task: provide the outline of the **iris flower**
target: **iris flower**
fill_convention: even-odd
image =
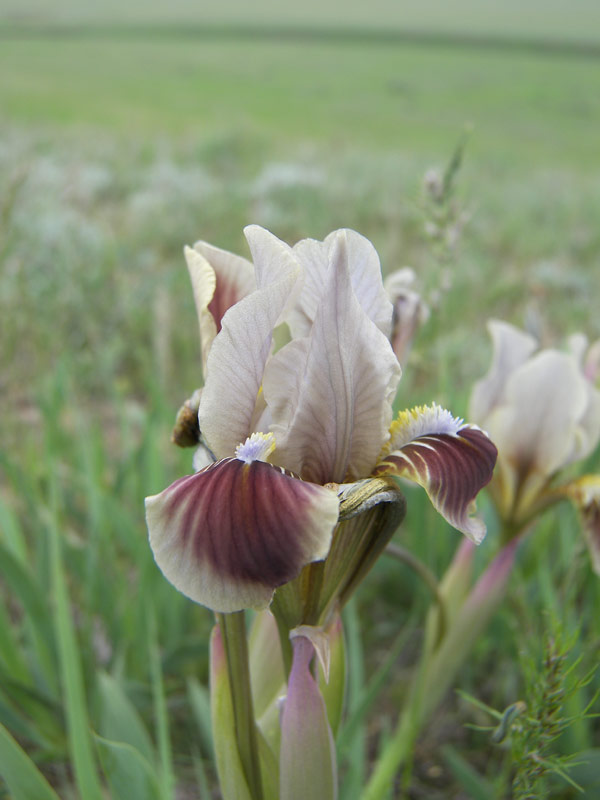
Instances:
[[[575,502],[580,512],[595,571],[600,574],[600,476],[594,475],[568,480],[565,473],[571,466],[587,458],[600,442],[600,393],[592,381],[597,373],[598,343],[588,350],[586,338],[578,334],[571,338],[569,352],[540,348],[534,338],[505,322],[493,320],[488,325],[494,348],[493,360],[489,372],[472,390],[469,416],[485,427],[498,447],[498,465],[490,489],[500,516],[507,530],[515,534],[522,530],[543,510],[560,499],[568,498]]]
[[[185,250],[199,318],[205,382],[199,399],[198,420],[202,444],[195,462],[199,471],[178,480],[162,492],[146,499],[147,523],[156,563],[175,587],[195,601],[221,613],[268,606],[276,589],[296,578],[307,565],[334,557],[332,543],[343,534],[348,505],[367,511],[377,503],[397,500],[399,493],[391,478],[403,477],[424,487],[437,511],[473,541],[480,542],[486,529],[471,513],[474,498],[491,477],[497,451],[485,433],[434,404],[400,413],[394,422],[392,406],[402,371],[390,343],[393,309],[382,283],[379,259],[371,242],[352,230],[337,230],[322,242],[306,239],[291,247],[257,225],[244,229],[254,263],[201,242]]]

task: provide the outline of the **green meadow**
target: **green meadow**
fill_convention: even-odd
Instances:
[[[212,613],[184,599],[157,571],[147,541],[142,500],[191,470],[191,456],[168,442],[173,419],[181,402],[202,382],[197,324],[182,248],[200,238],[244,255],[243,225],[257,222],[290,243],[351,226],[374,241],[385,273],[409,264],[431,312],[404,365],[398,403],[401,408],[435,400],[466,418],[470,388],[487,370],[492,352],[485,321],[494,317],[514,322],[553,347],[580,330],[594,342],[600,335],[600,54],[576,43],[593,42],[594,7],[584,3],[584,19],[561,20],[557,3],[519,28],[507,18],[489,31],[479,16],[467,43],[449,14],[436,26],[433,13],[396,19],[388,36],[382,10],[371,27],[359,16],[340,32],[326,15],[302,31],[277,19],[262,32],[244,17],[193,17],[182,1],[169,28],[115,16],[79,17],[67,2],[56,6],[56,20],[41,2],[25,23],[9,5],[0,14],[0,300],[2,413],[0,424],[0,798],[31,800],[217,798],[208,691],[208,642]],[[555,758],[581,754],[568,774],[580,790],[558,775],[545,779],[542,797],[595,799],[600,791],[600,727],[585,711],[600,686],[600,584],[593,574],[574,511],[563,505],[544,516],[521,547],[507,599],[469,657],[457,688],[500,711],[525,696],[549,639],[570,634],[572,674],[590,681],[568,696],[563,714],[573,721],[553,746]],[[415,663],[431,598],[427,586],[408,565],[383,556],[345,612],[349,667],[345,722],[338,740],[342,800],[360,800],[359,788],[391,733],[411,666]],[[423,733],[388,798],[507,798],[513,766],[509,749],[490,740],[489,717],[463,694],[450,693]],[[409,514],[394,539],[441,577],[460,539],[417,490],[406,488]],[[461,140],[465,148],[443,224],[433,213],[423,181],[428,169],[444,170]],[[490,562],[499,544],[490,502],[482,494],[478,503],[490,530],[477,555],[477,569]],[[598,449],[579,472],[599,472]]]

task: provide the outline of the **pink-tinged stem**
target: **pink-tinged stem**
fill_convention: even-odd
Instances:
[[[426,654],[417,670],[406,707],[402,711],[395,733],[386,746],[365,789],[362,800],[383,800],[400,767],[410,753],[419,731],[441,701],[449,688],[454,682],[461,666],[469,655],[476,640],[482,633],[504,598],[513,566],[519,539],[515,538],[504,547],[481,576],[458,612],[438,648]],[[457,554],[459,559],[468,557],[468,548]],[[457,566],[454,560],[452,566]]]

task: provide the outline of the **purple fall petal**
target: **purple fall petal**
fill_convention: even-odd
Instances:
[[[425,488],[435,508],[448,522],[478,544],[483,538],[486,529],[483,522],[470,516],[473,503],[477,494],[491,479],[497,455],[496,447],[484,432],[475,427],[464,426],[455,433],[441,433],[421,434],[385,456],[374,471],[375,475],[392,474],[411,480]]]
[[[179,479],[160,494],[146,499],[146,513],[151,545],[158,565],[175,587],[192,599],[216,611],[231,612],[247,607],[264,608],[270,601],[274,589],[295,577],[304,565],[327,556],[338,513],[338,498],[332,490],[302,481],[263,461],[248,463],[232,458],[222,460],[193,475]]]

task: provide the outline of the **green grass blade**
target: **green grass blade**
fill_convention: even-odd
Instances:
[[[25,562],[27,558],[27,550],[24,536],[14,511],[0,498],[0,530],[2,534],[2,538],[8,548],[20,561]]]
[[[75,780],[81,795],[86,800],[103,800],[103,795],[93,753],[81,665],[77,648],[77,643],[69,608],[69,601],[59,536],[57,526],[57,488],[53,477],[52,482],[52,510],[50,532],[50,562],[55,610],[55,627],[58,646],[61,680],[65,697],[68,728],[69,748],[74,768]]]
[[[348,696],[347,703],[350,716],[356,711],[360,702],[364,684],[364,659],[358,612],[355,601],[353,598],[345,608],[344,619],[346,634],[348,665]],[[347,743],[344,755],[348,766],[340,791],[340,797],[344,800],[359,800],[366,771],[366,735],[364,725],[359,721],[354,728],[351,739]]]
[[[380,693],[388,683],[393,668],[412,630],[407,628],[398,635],[385,661],[369,682],[355,702],[353,710],[344,724],[337,739],[337,743],[340,753],[344,753],[346,749],[352,747],[354,737],[361,724],[365,721],[366,716],[376,701]]]
[[[17,800],[61,800],[50,786],[29,757],[17,743],[3,725],[0,724],[0,772],[12,796]]]
[[[214,758],[214,750],[212,734],[211,709],[210,704],[210,695],[208,689],[192,676],[187,682],[187,686],[188,700],[198,729],[200,749],[204,755]]]
[[[156,633],[156,623],[153,615],[150,610],[147,615],[147,625],[149,633],[149,653],[155,720],[157,732],[160,770],[161,800],[171,800],[175,783],[172,760],[168,716],[159,650]]]
[[[98,736],[96,739],[101,763],[109,785],[111,800],[158,800],[161,796],[158,780],[152,766],[140,753],[135,747],[123,742],[112,741]]]
[[[130,745],[151,764],[155,764],[155,752],[149,735],[141,720],[137,711],[118,682],[111,676],[105,673],[100,673],[98,684],[101,708],[100,715],[100,731],[105,739]]]
[[[211,791],[209,787],[209,781],[207,775],[207,769],[200,754],[195,750],[192,755],[195,776],[200,798],[209,798],[211,795]]]
[[[17,680],[26,682],[28,677],[28,670],[19,647],[16,634],[5,608],[4,603],[0,601],[0,669],[2,669],[2,662],[10,675]]]
[[[449,746],[442,747],[442,755],[448,767],[471,800],[492,800],[497,797],[504,796],[504,792],[499,795],[490,782],[478,773],[458,751]]]
[[[23,607],[25,614],[25,627],[27,635],[31,640],[39,672],[45,677],[48,690],[53,694],[56,690],[56,663],[54,655],[54,632],[47,602],[29,567],[21,561],[0,541],[0,576],[5,580],[7,585]]]

